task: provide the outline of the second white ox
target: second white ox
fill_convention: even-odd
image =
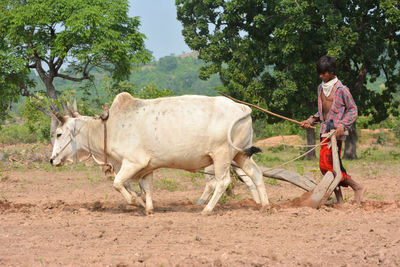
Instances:
[[[113,184],[114,188],[120,192],[130,205],[138,195],[126,186],[126,180],[143,178],[143,188],[146,194],[146,213],[152,212],[153,208],[152,199],[152,181],[153,171],[159,168],[174,168],[195,172],[214,163],[215,177],[215,191],[202,213],[210,213],[231,181],[230,168],[232,160],[248,175],[255,184],[261,205],[264,206],[269,204],[261,170],[252,159],[251,155],[254,151],[252,144],[252,131],[251,109],[244,105],[236,103],[224,97],[184,96],[144,100],[133,98],[129,93],[120,93],[114,100],[109,112],[109,117],[107,121],[107,155],[109,163],[113,165],[116,176]],[[60,167],[66,160],[70,160],[78,153],[87,153],[101,160],[104,156],[104,143],[103,122],[99,119],[80,115],[74,118],[57,114],[61,123],[56,132],[56,137],[50,163]]]

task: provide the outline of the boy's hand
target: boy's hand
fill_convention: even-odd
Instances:
[[[339,140],[344,134],[345,136],[344,129],[344,128],[339,127],[336,129],[336,133],[335,136],[336,134],[336,139]]]
[[[310,128],[311,126],[311,125],[310,121],[306,120],[305,120],[301,122],[300,121],[300,126],[304,128]]]

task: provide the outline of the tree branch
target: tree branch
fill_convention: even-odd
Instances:
[[[36,69],[39,75],[43,81],[49,78],[48,77],[46,74],[46,73],[42,67],[40,59],[36,58]]]
[[[65,56],[64,58],[64,56],[60,57],[59,57],[55,63],[55,68],[56,74],[57,74],[62,65],[64,61]]]
[[[89,77],[86,73],[83,77],[78,78],[72,77],[68,75],[62,74],[57,73],[55,76],[55,77],[59,77],[64,79],[76,82],[80,82],[86,79],[89,79]]]
[[[26,85],[24,84],[23,83],[20,87],[20,92],[21,96],[24,96],[36,98],[38,100],[40,100],[37,96],[28,91]],[[46,109],[40,106],[34,105],[36,109],[37,109],[42,112],[46,115],[50,116],[51,118],[52,114],[52,113]]]
[[[390,85],[389,75],[388,75],[384,65],[383,63],[381,66],[382,68],[382,72],[383,70],[387,83],[387,85]]]
[[[35,68],[38,66],[36,65],[38,64],[34,63],[30,65],[26,65],[27,68]]]

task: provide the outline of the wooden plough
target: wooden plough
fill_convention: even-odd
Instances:
[[[332,130],[328,133],[321,136],[330,138],[328,145],[332,146],[332,153],[333,167],[334,173],[329,171],[323,176],[322,180],[318,183],[313,179],[305,175],[300,175],[294,172],[286,170],[280,169],[274,169],[262,168],[263,176],[269,178],[273,178],[291,183],[311,193],[308,199],[303,202],[304,206],[308,206],[314,208],[318,208],[322,206],[326,201],[332,193],[336,188],[341,180],[342,176],[339,159],[337,143],[335,134],[335,130]]]
[[[310,197],[303,201],[304,206],[309,206],[314,208],[318,208],[325,203],[331,194],[337,187],[342,177],[340,166],[337,143],[335,134],[336,130],[332,130],[328,133],[321,136],[330,139],[329,145],[332,146],[333,173],[329,171],[324,175],[320,183],[307,176],[301,175],[291,171],[280,169],[272,169],[262,168],[263,176],[269,178],[273,178],[289,182],[311,193]],[[258,109],[269,114],[294,123],[301,125],[301,122],[271,112],[256,105],[236,99],[222,92],[217,92],[220,94],[232,100]],[[314,129],[316,128],[311,126],[309,127]],[[333,125],[329,128],[333,129]],[[345,136],[349,134],[345,132]]]

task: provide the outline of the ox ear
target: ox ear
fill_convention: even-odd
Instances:
[[[57,108],[51,103],[50,102],[50,107],[52,112],[56,118],[60,121],[61,124],[64,124],[66,120],[66,118],[60,114]]]

